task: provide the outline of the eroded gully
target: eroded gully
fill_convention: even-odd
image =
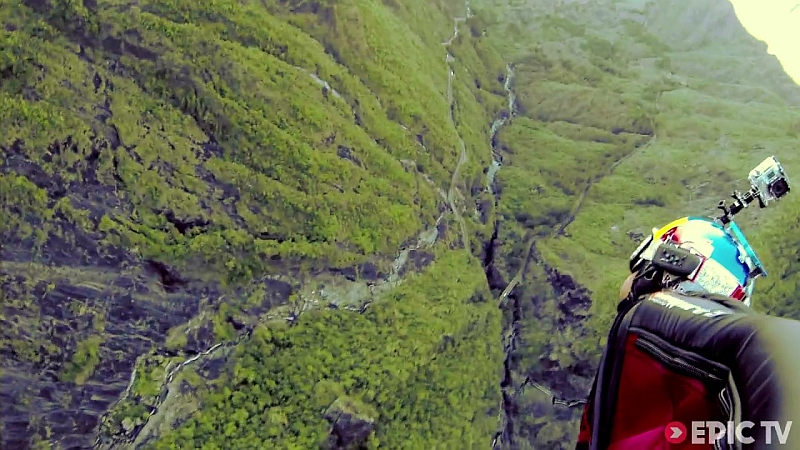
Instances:
[[[571,408],[585,404],[585,399],[565,400],[549,389],[528,376],[516,389],[512,381],[511,359],[518,345],[521,310],[520,299],[511,295],[516,286],[522,281],[529,264],[542,260],[537,252],[534,238],[526,242],[527,253],[524,262],[498,298],[499,307],[511,312],[512,318],[510,326],[504,333],[503,343],[505,355],[504,364],[504,379],[501,386],[502,392],[502,403],[500,411],[500,426],[493,440],[492,446],[493,450],[514,445],[514,414],[516,397],[529,385],[551,398],[552,403]],[[588,192],[596,182],[587,185],[575,203],[569,215],[551,235],[564,235],[566,228],[570,225],[581,210]],[[644,145],[640,146],[613,163],[604,176],[611,176],[617,167],[636,154],[652,146],[657,141],[657,133],[654,131],[650,138]],[[510,67],[506,83],[506,90],[509,94],[509,110],[513,116],[514,95],[508,84],[513,73]],[[660,91],[655,102],[656,111],[660,111],[660,98],[665,91]],[[492,140],[493,157],[497,158],[496,141]],[[493,239],[496,239],[497,222]],[[497,133],[493,124],[493,136]],[[498,200],[495,193],[495,207]]]
[[[518,298],[513,298],[512,313],[512,323],[508,330],[503,332],[504,365],[503,370],[504,375],[501,384],[501,402],[498,413],[498,430],[493,437],[492,448],[496,448],[504,442],[504,436],[508,441],[513,428],[513,418],[510,404],[515,394],[507,391],[511,387],[509,363],[516,346],[516,340],[520,318],[520,307]],[[494,196],[494,210],[497,211],[499,196],[495,188],[495,178],[502,165],[502,157],[499,151],[497,136],[499,132],[515,115],[516,105],[516,95],[512,88],[513,84],[514,70],[512,64],[507,64],[504,88],[507,94],[507,110],[501,112],[501,116],[491,124],[490,135],[491,163],[486,172],[486,190]],[[454,70],[455,57],[448,51],[445,58],[448,65],[448,98],[450,106],[450,120],[457,134],[461,149],[459,161],[454,171],[447,197],[450,207],[460,224],[462,235],[462,241],[466,247],[469,241],[466,231],[466,226],[456,204],[456,196],[462,195],[456,188],[461,167],[468,161],[465,144],[456,127],[454,115],[455,101],[453,91]],[[499,230],[499,219],[495,217],[492,236],[484,246],[484,257],[482,262],[487,279],[491,287],[492,283],[491,271],[492,273]],[[523,278],[524,268],[521,268],[501,293],[497,301],[500,307]],[[454,18],[454,33],[443,45],[448,48],[459,35],[459,25],[472,17],[470,3],[465,2],[466,16]],[[532,241],[527,247],[532,249]]]
[[[348,279],[340,275],[323,277],[301,287],[296,303],[275,308],[245,326],[234,339],[217,343],[194,355],[187,355],[179,362],[173,356],[165,370],[165,375],[159,389],[159,393],[146,418],[142,423],[134,424],[128,429],[116,430],[113,436],[98,435],[94,445],[94,449],[108,449],[124,447],[136,448],[156,435],[166,421],[171,422],[175,417],[169,413],[171,407],[176,405],[180,383],[179,373],[191,365],[198,365],[226,358],[237,344],[248,338],[256,327],[265,323],[285,321],[291,323],[296,322],[300,315],[311,310],[326,308],[362,313],[375,301],[379,300],[382,296],[402,283],[409,264],[413,264],[411,253],[428,249],[436,243],[440,235],[439,226],[446,214],[441,214],[438,218],[436,224],[418,235],[415,243],[400,250],[393,261],[388,275],[378,281],[365,281]],[[129,396],[136,381],[136,370],[131,373],[128,386],[118,402],[124,401]],[[160,350],[154,354],[167,359],[167,352]],[[153,354],[139,356],[140,359],[152,358]],[[319,288],[322,283],[325,287]]]

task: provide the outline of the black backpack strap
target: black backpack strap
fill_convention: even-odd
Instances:
[[[663,271],[649,264],[639,268],[632,282],[629,293],[617,306],[617,316],[609,333],[608,343],[600,362],[589,394],[586,401],[581,422],[581,435],[574,450],[588,450],[592,448],[603,448],[597,446],[601,431],[601,413],[598,409],[603,408],[609,399],[603,398],[597,398],[598,384],[600,379],[607,383],[608,379],[615,370],[615,361],[611,354],[615,353],[615,344],[623,319],[629,311],[648,295],[657,292],[662,289]],[[604,397],[608,394],[604,388],[602,392]],[[585,440],[588,432],[590,441]]]
[[[657,292],[663,288],[664,271],[650,264],[641,268],[636,274],[632,282],[630,291],[626,297],[618,304],[617,309],[618,315],[628,311],[633,304],[641,301],[644,296]]]

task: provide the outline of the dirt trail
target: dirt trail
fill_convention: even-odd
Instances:
[[[612,175],[618,166],[629,159],[633,156],[650,147],[657,141],[657,134],[654,127],[654,131],[652,137],[643,145],[635,149],[612,164],[605,175],[597,181],[587,183],[569,214],[566,220],[564,220],[554,234],[556,236],[563,236],[567,227],[571,224],[580,212],[582,208],[587,195],[593,185],[605,178]],[[665,91],[661,91],[658,95],[655,103],[657,111],[660,111],[659,103],[661,96]]]

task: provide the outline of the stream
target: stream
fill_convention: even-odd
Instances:
[[[502,127],[508,124],[515,114],[517,97],[513,89],[514,68],[512,64],[507,64],[504,82],[504,88],[507,94],[507,111],[502,111],[499,118],[491,124],[490,135],[491,163],[486,172],[486,190],[494,196],[495,212],[497,209],[499,198],[495,188],[495,182],[496,176],[502,165],[502,156],[499,151],[497,136]],[[447,197],[453,212],[459,221],[462,229],[462,239],[468,249],[468,238],[465,224],[456,206],[457,184],[460,169],[467,160],[467,155],[464,141],[456,129],[461,149],[461,155],[457,166],[454,171]],[[512,420],[510,416],[511,411],[507,404],[510,398],[504,387],[507,376],[501,382],[502,397],[498,415],[498,430],[492,439],[492,449],[496,448],[503,443],[503,437],[508,435],[507,431]],[[454,109],[455,101],[453,91],[453,81],[455,77],[455,71],[453,65],[457,59],[448,51],[445,60],[448,65],[448,98],[450,105],[450,119],[455,129]],[[503,345],[505,355],[504,372],[508,371],[509,358],[516,347],[518,331],[516,325],[504,333]],[[466,5],[466,17],[458,17],[454,19],[454,33],[443,45],[449,47],[459,34],[459,25],[472,16],[470,5],[467,0]],[[524,270],[520,269],[498,298],[498,302],[500,306],[521,280]],[[499,222],[496,218],[492,240],[489,244],[491,248],[497,238]],[[484,262],[485,269],[492,265],[493,253]]]
[[[491,124],[490,145],[492,153],[492,162],[486,172],[486,189],[494,196],[495,212],[498,207],[500,198],[495,188],[495,181],[497,173],[502,166],[502,156],[499,151],[497,136],[500,130],[512,120],[516,112],[516,95],[513,90],[514,67],[508,63],[506,70],[504,85],[508,100],[507,106],[508,110],[503,112],[500,117]],[[516,338],[518,333],[516,316],[512,326],[503,333],[504,369],[504,376],[501,382],[501,402],[498,414],[498,430],[495,434],[492,441],[492,449],[498,449],[502,443],[511,422],[510,409],[507,404],[508,400],[508,395],[505,388],[507,384],[510,358],[516,347]],[[525,269],[521,268],[503,290],[498,299],[498,307],[502,308],[504,302],[522,279]],[[494,231],[492,241],[497,239],[499,223],[499,219],[495,219]],[[490,247],[494,245],[494,241],[489,243]],[[518,302],[517,298],[512,301]]]
[[[487,170],[486,179],[486,187],[487,191],[494,195],[494,185],[496,175],[502,165],[502,157],[497,148],[497,135],[500,130],[515,115],[516,101],[516,95],[512,89],[512,84],[514,76],[514,70],[511,64],[506,65],[506,76],[504,82],[504,88],[507,94],[508,99],[507,108],[507,114],[502,114],[502,117],[495,120],[491,126],[490,143],[492,151],[492,162]]]

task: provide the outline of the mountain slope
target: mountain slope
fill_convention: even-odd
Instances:
[[[775,153],[791,174],[798,170],[794,149],[800,136],[800,92],[762,45],[746,34],[724,0],[562,2],[505,0],[457,1],[188,1],[2,0],[0,118],[2,225],[2,445],[18,448],[298,448],[355,446],[401,448],[572,448],[579,410],[567,406],[587,393],[631,251],[650,228],[686,214],[709,212],[764,157]],[[800,319],[791,297],[797,284],[797,201],[792,195],[770,210],[743,213],[740,223],[772,274],[757,287],[757,308]]]
[[[459,414],[438,425],[428,439],[487,441],[496,427],[500,365],[499,318],[478,262],[479,238],[492,232],[464,207],[465,195],[484,184],[483,169],[490,164],[489,126],[505,103],[504,64],[464,22],[465,6],[462,2],[205,2],[159,1],[134,3],[57,0],[3,3],[1,188],[4,220],[2,231],[3,347],[3,447],[116,445],[146,442],[211,400],[240,409],[241,399],[220,394],[215,386],[239,386],[235,392],[250,392],[254,401],[231,416],[243,421],[231,426],[206,408],[187,427],[213,419],[208,436],[249,446],[305,445],[326,433],[324,413],[297,395],[290,408],[270,391],[244,389],[269,362],[248,360],[253,350],[276,343],[267,336],[287,321],[298,325],[280,336],[275,361],[295,358],[287,349],[300,344],[305,356],[325,364],[315,377],[333,398],[325,407],[423,395],[441,401],[449,397],[437,388],[425,394],[427,380],[463,393]],[[383,425],[374,439],[397,439],[394,429],[426,425],[438,402],[419,410],[379,409]],[[312,423],[306,430],[250,435],[271,417],[280,423]],[[444,367],[468,365],[476,347],[486,356],[478,370],[454,377]],[[388,352],[353,367],[357,341]],[[278,378],[314,387],[309,375],[286,366]],[[324,325],[330,338],[311,349],[304,335]],[[403,373],[401,384],[365,390],[363,382],[385,383],[387,374]],[[278,401],[272,410],[248,408]],[[305,318],[304,310],[329,309]],[[453,37],[455,23],[463,33]]]
[[[503,306],[508,320],[505,396],[506,421],[501,446],[515,448],[571,448],[578,431],[579,409],[566,407],[587,393],[615,309],[620,282],[627,274],[627,257],[649,229],[688,214],[713,214],[717,201],[727,199],[733,189],[747,190],[746,173],[768,155],[776,155],[791,175],[799,169],[796,150],[800,123],[800,90],[782,70],[776,59],[766,53],[766,46],[747,35],[727,1],[679,1],[529,2],[488,0],[475,6],[495,12],[486,33],[515,66],[518,115],[498,136],[505,164],[498,176],[501,221],[498,257],[517,262],[504,273],[520,283]],[[795,232],[800,199],[791,196],[767,210],[742,212],[739,223],[772,273],[756,287],[755,308],[800,319],[800,309],[792,305],[797,250],[800,238]],[[553,395],[566,401],[552,404]]]

